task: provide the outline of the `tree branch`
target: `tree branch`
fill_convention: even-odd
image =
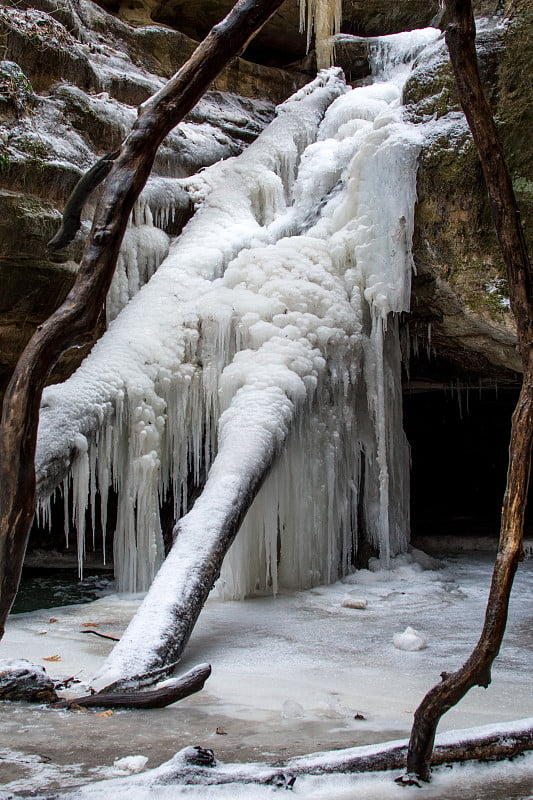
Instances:
[[[55,252],[66,247],[74,238],[81,225],[81,213],[90,195],[105,179],[113,166],[113,162],[118,156],[121,151],[117,150],[105,155],[100,159],[80,178],[66,202],[60,228],[53,238],[47,243],[47,249],[51,252]]]
[[[461,103],[478,151],[491,204],[494,224],[507,271],[511,306],[517,322],[518,345],[524,369],[522,388],[512,422],[507,485],[503,503],[499,546],[488,600],[484,625],[479,641],[465,664],[456,672],[442,675],[442,682],[428,692],[415,713],[407,760],[407,772],[425,780],[429,780],[430,762],[437,726],[442,715],[462,699],[469,689],[476,685],[486,687],[490,684],[492,664],[500,649],[506,625],[509,601],[515,572],[522,553],[523,528],[528,489],[533,438],[533,284],[531,268],[516,202],[502,144],[480,80],[475,47],[475,23],[470,0],[444,0],[450,21],[446,37]]]

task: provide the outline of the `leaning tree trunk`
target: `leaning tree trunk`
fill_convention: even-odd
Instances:
[[[219,575],[223,560],[238,531],[242,521],[269,471],[292,425],[295,407],[286,399],[286,414],[268,430],[268,426],[246,425],[246,397],[237,423],[224,425],[224,414],[221,421],[222,445],[212,466],[204,488],[191,511],[181,519],[174,530],[175,541],[136,614],[92,682],[93,686],[113,692],[142,688],[172,673],[183,652],[205,602]],[[257,416],[257,407],[248,409],[250,417]],[[246,453],[238,446],[246,440]]]
[[[68,348],[81,345],[89,339],[94,331],[110,285],[122,240],[132,208],[149,175],[158,148],[165,137],[186,115],[229,61],[242,51],[250,39],[282,4],[283,0],[239,0],[225,19],[213,28],[204,41],[168,84],[141,107],[133,129],[124,142],[111,170],[95,214],[91,232],[73,289],[59,309],[38,328],[19,360],[5,395],[0,430],[0,639],[3,635],[6,619],[16,595],[35,506],[35,477],[34,462],[40,399],[47,377],[61,354]]]
[[[502,254],[507,268],[511,307],[516,318],[519,350],[523,365],[523,381],[518,404],[513,416],[506,490],[503,505],[499,546],[488,600],[484,625],[479,641],[466,663],[456,672],[442,675],[442,682],[429,691],[415,713],[407,761],[407,771],[425,780],[429,779],[430,762],[437,725],[442,715],[459,701],[475,685],[486,687],[491,683],[491,666],[499,651],[505,630],[510,593],[518,562],[521,557],[524,516],[527,498],[533,437],[533,284],[530,264],[511,182],[499,136],[480,81],[475,50],[475,24],[470,0],[444,0],[450,19],[446,37],[461,102],[478,151],[490,199],[494,222]]]

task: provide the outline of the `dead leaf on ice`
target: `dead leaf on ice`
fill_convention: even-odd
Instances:
[[[49,617],[49,622],[50,624],[58,622],[58,619],[56,618],[51,617],[50,619]]]
[[[72,710],[79,711],[85,713],[89,713],[89,709],[81,706],[73,702],[69,704],[69,709]]]
[[[51,662],[56,662],[61,660],[61,656],[57,654],[56,654],[49,657],[43,657],[42,661],[43,660]]]
[[[82,627],[88,627],[86,628],[93,627],[99,627],[99,623],[93,622],[84,622],[86,623],[82,623]]]

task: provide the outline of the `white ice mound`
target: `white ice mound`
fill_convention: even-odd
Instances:
[[[347,595],[342,599],[341,606],[344,608],[348,608],[358,610],[362,610],[366,609],[368,604],[365,598],[358,597],[354,597]]]
[[[126,774],[135,774],[143,771],[148,763],[148,757],[141,755],[134,756],[129,756],[117,759],[113,762],[113,766],[118,770]]]
[[[427,640],[416,630],[409,626],[408,626],[403,633],[394,634],[393,641],[394,646],[398,649],[406,651],[418,651],[427,648]]]

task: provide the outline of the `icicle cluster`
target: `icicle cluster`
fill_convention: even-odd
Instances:
[[[108,323],[113,320],[129,301],[150,279],[169,252],[171,238],[166,231],[175,219],[185,214],[190,202],[189,196],[179,180],[152,176],[141,194],[133,210],[122,244],[115,272],[106,303],[106,314]]]
[[[307,49],[309,50],[313,31],[315,35],[315,49],[318,69],[327,68],[332,64],[333,57],[334,37],[340,31],[342,19],[342,0],[300,0],[300,32],[307,31]]]
[[[188,507],[190,483],[200,484],[212,465],[209,494],[191,517],[201,543],[202,528],[227,500],[233,470],[251,474],[275,447],[281,454],[254,503],[225,562],[218,589],[228,598],[280,586],[303,587],[334,580],[351,569],[360,542],[371,541],[385,561],[406,547],[408,539],[408,449],[401,425],[400,350],[396,313],[409,309],[416,158],[423,138],[415,127],[402,121],[398,84],[386,81],[349,92],[338,70],[329,70],[279,108],[277,118],[241,156],[217,164],[186,182],[199,209],[155,274],[118,315],[75,375],[62,385],[49,388],[44,395],[37,460],[38,476],[44,481],[56,458],[70,459],[76,521],[81,530],[88,504],[95,520],[95,495],[100,491],[101,523],[105,530],[108,487],[113,484],[120,497],[114,550],[118,588],[129,592],[147,588],[163,557],[158,505],[171,494],[176,516]],[[146,208],[138,217],[146,225]]]

